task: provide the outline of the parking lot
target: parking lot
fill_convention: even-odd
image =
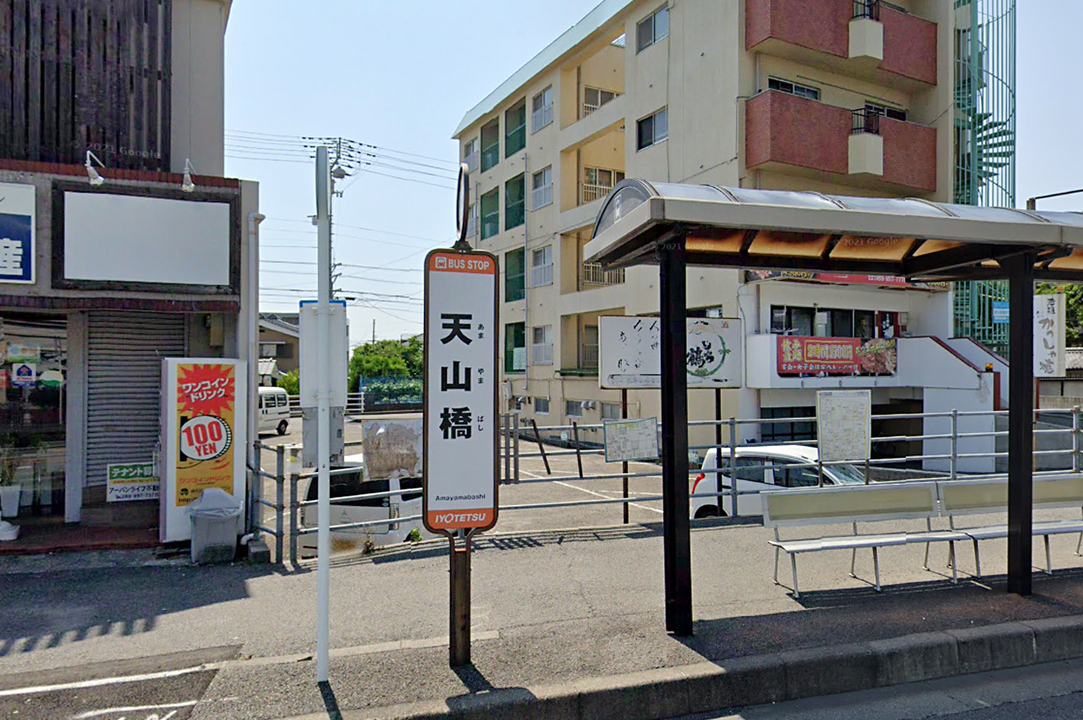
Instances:
[[[623,524],[623,503],[516,509],[521,505],[571,503],[622,499],[624,482],[622,477],[596,477],[600,475],[621,475],[622,463],[607,463],[598,452],[582,451],[581,460],[585,479],[579,479],[577,457],[564,448],[546,446],[550,472],[538,452],[537,443],[520,440],[519,483],[501,483],[499,490],[500,516],[493,534],[531,532],[558,529],[600,527]],[[636,500],[661,494],[660,466],[650,463],[629,463],[629,474],[660,473],[654,477],[628,477],[629,519],[630,524],[660,522],[662,517],[661,500]],[[270,447],[302,443],[301,418],[292,418],[288,434],[281,436],[270,434],[261,436],[261,442]],[[361,423],[347,420],[345,427],[345,442],[359,442],[361,438]],[[262,469],[273,473],[276,465],[275,452],[265,449],[262,454]],[[274,481],[265,478],[263,485],[264,498],[274,500],[276,489]],[[264,507],[264,526],[274,527],[274,511]],[[346,448],[346,454],[361,452],[358,445]],[[302,480],[300,491],[302,497],[308,481]],[[273,546],[273,538],[268,538],[268,544]]]

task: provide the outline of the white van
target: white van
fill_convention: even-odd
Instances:
[[[738,508],[741,515],[762,515],[761,499],[755,493],[765,490],[815,486],[819,484],[818,451],[815,447],[799,445],[746,445],[735,448],[738,498]],[[699,474],[692,480],[691,493],[718,493],[716,479],[721,477],[724,492],[731,490],[728,449],[724,447],[721,468],[716,472],[716,449],[712,448],[707,451]],[[720,497],[690,497],[690,513],[693,518],[715,517],[719,515],[719,498],[723,516],[732,516],[732,495],[728,493]],[[827,486],[864,484],[865,479],[861,470],[850,464],[832,464],[823,467],[823,484]]]
[[[288,395],[282,387],[268,387],[260,386],[258,395],[259,397],[258,408],[259,415],[258,432],[263,433],[275,432],[279,435],[284,435],[288,430],[290,414]]]

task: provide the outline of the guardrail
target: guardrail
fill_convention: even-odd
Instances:
[[[943,451],[915,454],[910,451],[855,461],[789,463],[787,467],[814,469],[821,485],[824,481],[824,468],[843,465],[858,466],[866,482],[922,480],[963,480],[1003,476],[1002,472],[963,472],[959,466],[971,458],[989,459],[1006,458],[1008,453],[996,447],[1003,439],[1006,448],[1007,429],[996,429],[996,419],[1007,418],[1007,411],[954,411],[937,413],[908,413],[872,415],[874,423],[921,420],[923,431],[916,434],[887,434],[872,437],[873,446],[897,448],[929,441],[942,443]],[[662,500],[662,494],[629,497],[628,480],[635,478],[661,478],[661,468],[635,472],[624,462],[620,471],[588,474],[584,471],[583,458],[605,454],[598,435],[605,423],[538,426],[533,419],[523,423],[519,412],[502,413],[499,431],[501,484],[545,483],[570,479],[565,475],[552,475],[551,459],[575,456],[577,472],[573,480],[623,480],[623,497],[500,505],[500,512],[579,506],[620,504],[627,524],[629,504]],[[253,480],[250,484],[251,532],[274,536],[277,562],[298,562],[298,538],[318,531],[303,524],[303,508],[316,504],[316,500],[299,500],[300,483],[315,476],[315,472],[301,472],[299,445],[274,447],[255,442],[249,470]],[[708,420],[689,422],[689,428],[715,428],[715,443],[689,445],[689,451],[716,451],[716,466],[703,470],[698,462],[689,464],[689,476],[711,471],[716,476],[716,492],[690,493],[690,499],[729,497],[734,516],[741,516],[740,496],[755,494],[725,480],[736,476],[738,449],[757,446],[739,441],[741,427],[817,422],[815,417]],[[1035,410],[1035,465],[1050,464],[1050,472],[1081,471],[1083,459],[1080,437],[1083,421],[1079,406],[1068,409]],[[399,515],[399,504],[391,498],[419,494],[417,487],[333,498],[335,503],[386,498],[388,518],[332,525],[330,531],[361,530],[371,527],[421,522],[421,514]],[[523,477],[520,469],[523,459],[540,458],[545,468],[545,477]],[[994,420],[994,430],[972,431],[960,428],[969,421],[982,417]],[[992,452],[974,452],[965,448],[976,439],[991,439],[994,443]],[[262,451],[275,452],[275,473],[264,471],[259,464]],[[261,493],[264,478],[275,481],[275,501],[264,500]],[[262,523],[262,507],[275,510],[274,527]],[[926,470],[912,467],[932,460],[943,467],[939,470]],[[766,463],[741,465],[742,472],[775,466]],[[926,431],[928,421],[945,426],[945,431]],[[356,467],[331,470],[332,475],[358,472]],[[810,439],[786,442],[790,445],[815,445]]]

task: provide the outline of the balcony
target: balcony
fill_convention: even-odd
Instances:
[[[610,270],[604,270],[599,263],[584,262],[581,266],[579,289],[586,290],[591,288],[621,284],[625,281],[624,269]]]
[[[881,0],[746,0],[746,48],[810,64],[825,65],[839,72],[874,79],[879,82],[911,91],[937,83],[937,24]]]
[[[758,168],[814,177],[821,173],[831,173],[835,182],[887,192],[936,192],[936,129],[880,116],[866,118],[850,110],[777,91],[768,91],[749,100],[746,105],[746,164],[749,169]]]
[[[587,343],[579,346],[579,368],[583,370],[592,370],[596,371],[598,367],[599,347],[596,343],[591,344]]]

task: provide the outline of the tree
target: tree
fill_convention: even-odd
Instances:
[[[421,377],[423,370],[423,342],[419,336],[403,342],[392,340],[383,340],[372,343],[366,343],[355,348],[350,359],[348,371],[348,387],[356,389],[361,378],[414,377]]]
[[[279,386],[286,390],[288,395],[299,395],[299,370],[294,370],[289,372],[283,373],[279,377],[278,382]]]
[[[1083,284],[1077,283],[1067,283],[1057,284],[1041,282],[1036,285],[1036,293],[1040,295],[1061,293],[1065,294],[1066,322],[1066,343],[1068,347],[1078,347],[1083,346]]]

